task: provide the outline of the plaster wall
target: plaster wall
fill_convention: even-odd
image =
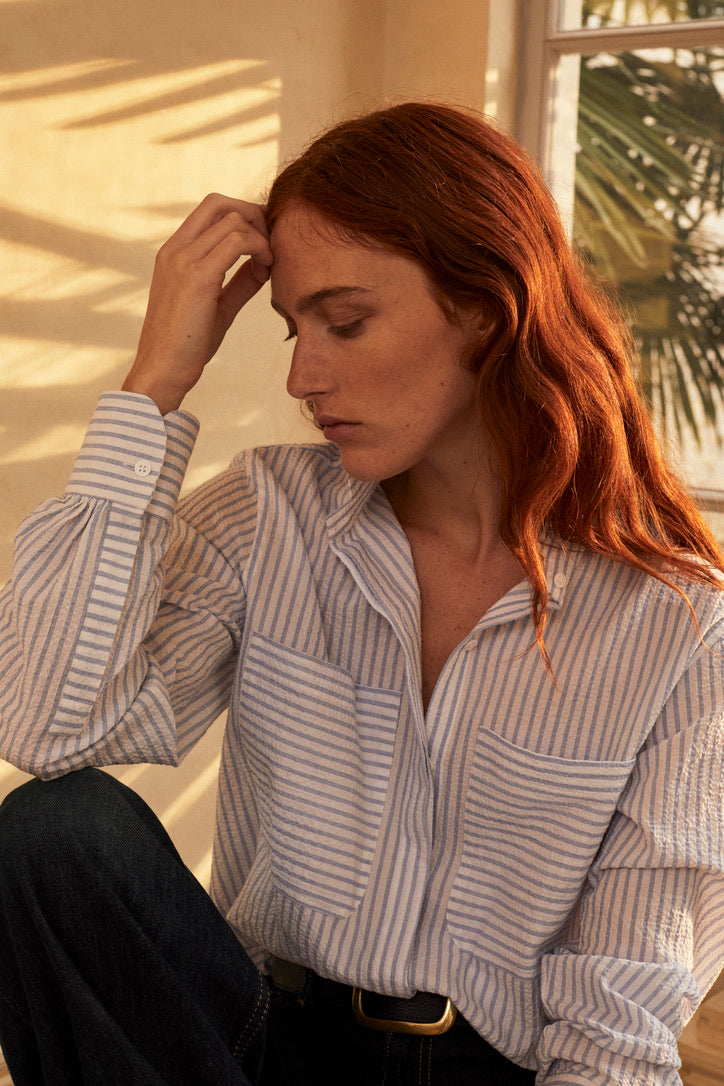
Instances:
[[[515,3],[490,0],[293,0],[219,0],[211,7],[189,0],[0,0],[0,401],[0,583],[10,574],[13,538],[19,519],[47,496],[60,494],[100,390],[119,386],[134,354],[156,249],[205,193],[214,190],[258,200],[279,164],[330,123],[391,98],[430,96],[487,109],[508,124],[512,115],[515,51]],[[187,404],[203,424],[186,485],[195,485],[225,465],[238,448],[251,444],[315,438],[283,388],[289,353],[281,320],[269,310],[267,288],[250,303]],[[117,774],[143,794],[163,819],[199,879],[207,880],[221,721],[216,723],[180,769],[142,766],[120,768]],[[0,797],[25,778],[0,761]]]

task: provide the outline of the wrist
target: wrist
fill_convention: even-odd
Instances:
[[[146,396],[156,404],[162,416],[180,407],[185,395],[185,390],[173,388],[166,383],[153,381],[150,377],[136,374],[132,368],[121,386],[121,391],[129,392]]]

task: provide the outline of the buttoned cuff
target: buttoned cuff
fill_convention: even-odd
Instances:
[[[125,392],[109,392],[101,395],[66,489],[66,494],[109,501],[140,513],[146,511],[165,517],[173,515],[185,472],[199,429],[198,420],[186,411],[174,411],[163,417],[152,400],[144,395]]]

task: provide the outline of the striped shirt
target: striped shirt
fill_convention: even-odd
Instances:
[[[552,681],[534,647],[529,585],[521,582],[489,609],[446,661],[426,712],[421,699],[419,593],[407,540],[380,487],[347,477],[331,445],[285,446],[246,451],[222,474],[176,505],[198,424],[184,411],[162,417],[145,397],[111,392],[102,397],[64,498],[46,502],[20,526],[13,578],[2,595],[0,638],[0,755],[33,774],[49,778],[84,765],[179,761],[226,707],[211,894],[262,971],[273,955],[303,963],[327,977],[404,997],[420,989],[448,994],[466,1018],[508,1058],[533,1069],[544,1084],[678,1084],[676,1035],[721,967],[724,944],[723,810],[724,704],[724,592],[689,585],[702,639],[681,596],[652,578],[585,551],[543,541],[550,598],[546,641],[556,678]]]

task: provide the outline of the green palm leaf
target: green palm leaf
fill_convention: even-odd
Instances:
[[[574,239],[595,267],[614,282],[633,313],[633,324],[641,355],[641,385],[658,416],[681,436],[686,430],[700,440],[699,416],[713,423],[724,398],[724,360],[722,246],[710,241],[701,225],[724,209],[724,104],[717,82],[724,68],[724,51],[712,47],[669,59],[632,52],[583,58],[581,69],[574,227]],[[723,13],[698,0],[648,0],[650,19],[664,11],[669,18]],[[596,15],[599,25],[611,20],[612,0],[585,3],[584,20]]]

